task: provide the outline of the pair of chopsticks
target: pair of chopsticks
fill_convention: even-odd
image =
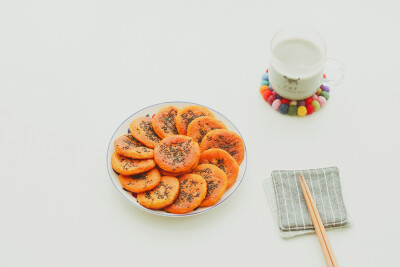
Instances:
[[[323,224],[315,203],[314,199],[313,199],[310,191],[303,175],[302,174],[299,178],[300,183],[306,203],[309,211],[314,228],[321,246],[326,263],[328,267],[337,267],[339,266],[334,255],[333,251],[327,236],[325,228]]]

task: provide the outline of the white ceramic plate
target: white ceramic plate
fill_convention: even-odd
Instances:
[[[112,168],[111,163],[111,156],[115,150],[113,144],[116,138],[120,136],[128,133],[129,126],[133,119],[144,116],[148,114],[151,116],[160,109],[167,106],[172,105],[178,108],[180,108],[191,105],[198,105],[198,104],[186,102],[167,102],[153,105],[140,110],[129,117],[119,126],[112,136],[108,146],[106,157],[108,172],[112,182],[116,188],[130,203],[139,208],[150,213],[163,216],[178,217],[190,216],[200,214],[210,210],[218,206],[229,198],[237,189],[243,180],[247,164],[247,148],[246,150],[244,159],[239,169],[239,173],[236,181],[224,194],[221,198],[218,203],[211,207],[199,208],[191,212],[184,214],[174,214],[159,210],[150,210],[140,205],[135,197],[131,193],[124,190],[119,182],[118,175]],[[244,140],[237,128],[224,116],[218,112],[210,108],[206,107],[214,114],[215,118],[221,121],[226,125],[228,129],[235,132],[241,136],[243,140]]]

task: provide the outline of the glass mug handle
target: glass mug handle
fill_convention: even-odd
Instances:
[[[339,86],[344,77],[344,72],[345,68],[343,64],[339,61],[335,59],[331,58],[327,58],[324,70],[324,74],[325,73],[327,78],[323,78],[323,84],[329,86]]]

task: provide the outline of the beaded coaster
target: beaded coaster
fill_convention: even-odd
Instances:
[[[311,114],[318,110],[325,105],[330,96],[329,95],[330,90],[328,86],[322,84],[318,90],[310,97],[306,99],[302,100],[292,100],[284,98],[277,94],[270,85],[269,81],[268,68],[262,76],[262,80],[260,90],[260,92],[264,100],[270,104],[274,110],[278,111],[282,114],[287,114],[292,116],[296,115],[300,117]],[[326,76],[324,73],[323,77],[325,80]]]

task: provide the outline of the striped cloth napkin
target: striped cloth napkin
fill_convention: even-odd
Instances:
[[[348,226],[350,222],[343,200],[339,175],[339,171],[337,167],[331,167],[329,168],[303,170],[277,170],[272,172],[271,177],[265,180],[264,185],[273,210],[277,217],[278,224],[282,237],[291,237],[314,232],[314,228],[305,202],[298,178],[299,175],[304,175],[306,181],[314,199],[324,225],[327,229]]]

